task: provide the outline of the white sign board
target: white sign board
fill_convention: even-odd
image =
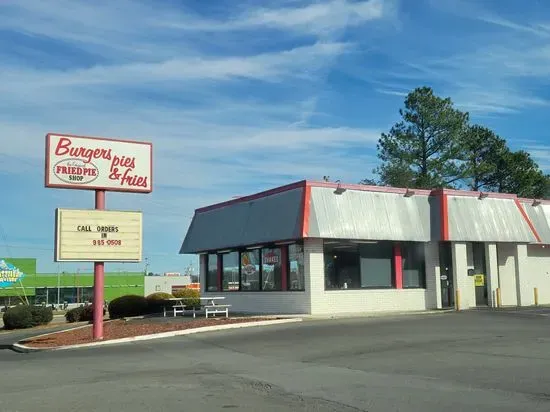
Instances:
[[[45,186],[55,188],[83,189],[150,193],[152,189],[152,144],[141,142],[56,134],[47,134],[46,139],[46,155]]]
[[[60,262],[73,261],[88,262],[140,262],[142,258],[142,212],[96,210],[56,209],[56,236],[55,261]]]

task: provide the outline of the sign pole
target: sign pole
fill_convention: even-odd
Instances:
[[[104,262],[94,262],[94,277],[93,300],[93,340],[103,340],[103,316],[104,294]],[[105,210],[105,190],[95,190],[95,210]]]

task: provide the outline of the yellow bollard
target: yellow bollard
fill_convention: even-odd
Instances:
[[[501,308],[500,307],[502,306],[501,295],[501,289],[499,288],[496,289],[497,297],[497,307]]]
[[[534,289],[534,302],[535,306],[538,306],[538,289],[536,286]]]
[[[455,293],[455,307],[457,311],[460,311],[460,291],[458,288]]]

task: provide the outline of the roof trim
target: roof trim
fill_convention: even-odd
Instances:
[[[438,189],[447,195],[454,196],[477,197],[479,197],[482,193],[489,198],[498,199],[516,199],[518,198],[516,194],[502,193],[493,192],[471,191],[466,191],[451,189]]]
[[[440,194],[440,210],[441,232],[441,241],[447,241],[450,239],[449,230],[449,218],[448,199],[448,195],[442,191]]]
[[[516,198],[515,201],[516,204],[523,217],[527,223],[531,231],[535,237],[538,243],[542,243],[542,240],[532,222],[524,208],[519,199]]]
[[[357,184],[347,184],[331,182],[317,181],[307,181],[307,184],[313,187],[330,188],[335,189],[339,188],[351,190],[374,192],[390,193],[397,194],[406,194],[409,189],[405,188],[400,188],[385,186],[376,186]],[[432,194],[433,190],[419,189],[411,189],[409,190],[414,190],[415,194],[428,196]]]
[[[303,193],[302,226],[302,235],[304,238],[308,237],[310,224],[311,197],[311,186],[307,181]]]
[[[293,183],[241,197],[195,209],[196,214],[232,205],[238,203],[256,200],[265,197],[291,190],[299,188],[315,187],[336,189],[338,188],[361,191],[371,192],[401,194],[406,194],[408,190],[413,190],[415,195],[428,196],[440,196],[443,194],[450,196],[480,197],[481,192],[489,198],[502,199],[519,199],[522,203],[532,202],[533,199],[520,198],[515,194],[490,192],[472,191],[449,189],[412,189],[383,186],[376,186],[357,184],[348,184],[322,181],[303,180]],[[550,204],[550,200],[535,199],[544,204]]]
[[[226,201],[211,205],[196,209],[195,212],[198,213],[206,212],[212,210],[232,205],[233,204],[255,200],[298,188],[302,188],[306,186],[306,180],[301,181],[271,189],[254,194]]]
[[[535,201],[540,202],[540,204],[546,205],[550,205],[550,200],[541,199],[535,198],[518,198],[519,201],[523,203],[527,203],[533,205],[531,204]]]

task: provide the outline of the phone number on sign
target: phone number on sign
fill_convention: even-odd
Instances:
[[[94,246],[121,246],[122,244],[122,240],[107,240],[101,239],[103,240],[93,240],[93,242],[92,242]]]

